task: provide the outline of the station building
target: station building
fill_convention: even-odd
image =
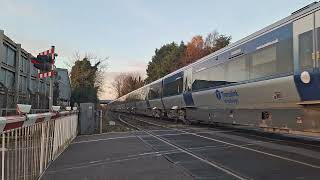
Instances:
[[[16,104],[28,104],[32,105],[32,113],[48,111],[49,105],[49,78],[39,79],[38,76],[38,71],[31,62],[32,55],[28,52],[22,48],[21,44],[15,42],[7,36],[5,35],[3,30],[0,30],[0,116],[4,116],[9,115],[14,113],[15,111]],[[64,79],[64,80],[60,82],[64,82],[64,86],[69,86],[70,90],[70,82],[66,80],[66,78],[69,78],[67,73],[65,78],[65,73],[61,73],[61,79]],[[67,89],[68,93],[62,93],[63,95],[62,99],[65,101],[68,100],[70,101],[70,96],[69,98],[65,97],[71,94]]]

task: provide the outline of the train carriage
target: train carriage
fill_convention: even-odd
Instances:
[[[128,94],[142,94],[140,98],[134,100],[135,104],[130,101],[123,101],[119,104],[126,104],[132,108],[140,109],[140,113],[157,117],[164,116],[171,118],[178,118],[185,122],[200,121],[208,123],[222,123],[246,125],[294,133],[310,133],[319,135],[320,131],[320,9],[319,3],[313,3],[295,12],[290,16],[271,25],[255,33],[201,59],[196,62],[178,70],[146,86],[148,90],[141,93],[141,88]]]

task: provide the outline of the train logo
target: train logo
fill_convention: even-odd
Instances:
[[[239,96],[238,92],[235,90],[226,91],[222,91],[216,90],[215,92],[216,98],[220,101],[222,101],[227,104],[238,104],[239,102],[238,98]]]
[[[221,100],[222,98],[221,92],[218,90],[217,89],[215,93],[218,100]]]

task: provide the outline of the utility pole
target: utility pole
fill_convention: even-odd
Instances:
[[[35,65],[33,66],[41,71],[38,75],[40,79],[45,78],[49,78],[49,94],[48,98],[49,102],[49,108],[50,112],[52,110],[53,102],[53,93],[54,79],[53,79],[56,74],[55,71],[55,65],[54,67],[55,60],[55,56],[56,58],[57,54],[55,54],[55,46],[50,46],[52,47],[48,50],[41,52],[37,57],[32,59],[31,62]]]
[[[49,88],[49,110],[52,110],[53,102],[53,77],[50,77],[49,80],[50,85]]]
[[[50,112],[52,110],[53,102],[53,76],[49,77],[49,84],[50,82],[49,89],[49,108]],[[51,65],[51,69],[54,73],[55,69],[54,69],[55,67],[53,62]],[[52,51],[55,52],[55,46],[52,46]],[[53,60],[54,62],[54,57]],[[53,56],[55,56],[54,54]]]

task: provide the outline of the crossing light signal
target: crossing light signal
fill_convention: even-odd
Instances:
[[[35,58],[31,60],[34,65],[34,67],[41,70],[42,71],[50,71],[51,69],[53,60],[51,55],[38,55],[37,58]]]
[[[34,64],[34,67],[42,71],[50,71],[51,70],[51,66],[53,66],[49,63],[43,63],[41,64]]]
[[[47,63],[51,63],[52,61],[52,56],[44,55],[37,55],[37,57],[33,59],[32,58],[32,63],[35,64]]]

